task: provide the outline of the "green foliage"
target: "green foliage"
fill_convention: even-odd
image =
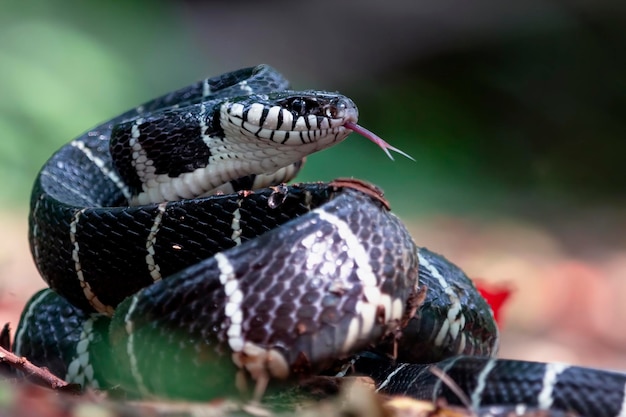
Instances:
[[[0,129],[2,136],[0,143],[0,202],[18,206],[26,205],[36,173],[53,151],[92,126],[154,95],[179,86],[175,81],[179,78],[195,77],[187,73],[188,67],[180,66],[177,60],[162,62],[151,46],[154,42],[164,56],[192,55],[183,47],[190,44],[179,22],[171,19],[172,12],[159,2],[137,2],[126,4],[121,10],[112,3],[88,3],[39,0],[29,4],[32,8],[22,5],[7,6],[0,20]],[[150,3],[151,15],[143,15],[142,7]],[[112,31],[106,26],[113,23],[121,29]],[[168,20],[167,31],[162,23]],[[159,71],[152,70],[158,65]]]

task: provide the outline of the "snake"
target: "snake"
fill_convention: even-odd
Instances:
[[[344,373],[365,374],[374,380],[377,393],[465,405],[479,411],[500,405],[520,416],[527,408],[589,416],[626,416],[625,373],[558,364],[496,359],[499,335],[492,310],[463,271],[442,256],[416,244],[377,186],[355,179],[289,184],[310,155],[341,142],[354,132],[373,141],[389,154],[390,150],[409,156],[358,124],[358,109],[351,99],[336,92],[291,89],[288,81],[271,66],[260,65],[211,77],[142,104],[90,130],[63,146],[45,163],[34,182],[29,213],[29,241],[34,262],[49,287],[35,294],[24,307],[13,343],[14,352],[71,383],[144,397],[160,396],[203,400],[253,391],[255,395],[343,365]]]

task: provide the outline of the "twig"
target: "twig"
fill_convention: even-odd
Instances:
[[[429,371],[442,381],[457,397],[466,408],[470,412],[472,417],[478,417],[474,409],[473,409],[471,401],[465,393],[459,386],[445,371],[440,368],[436,366],[430,366]]]
[[[23,372],[30,379],[34,382],[52,389],[72,392],[77,390],[77,385],[68,383],[54,375],[46,368],[39,367],[33,364],[25,358],[16,355],[3,347],[0,346],[0,363],[5,363],[13,368]]]

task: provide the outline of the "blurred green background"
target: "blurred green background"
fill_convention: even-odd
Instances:
[[[368,179],[384,188],[394,208],[403,215],[448,212],[487,216],[503,213],[534,217],[568,205],[622,204],[626,179],[624,174],[626,89],[626,23],[624,2],[525,2],[503,5],[496,1],[372,1],[350,2],[230,1],[201,2],[183,1],[82,2],[69,0],[35,0],[28,2],[3,2],[0,18],[0,201],[7,207],[26,209],[31,184],[38,170],[53,151],[90,127],[143,101],[206,76],[265,61],[283,72],[297,88],[336,89],[352,97],[361,109],[360,123],[416,158],[414,163],[399,156],[392,163],[374,145],[356,136],[337,147],[309,158],[300,180],[324,180],[343,175]]]

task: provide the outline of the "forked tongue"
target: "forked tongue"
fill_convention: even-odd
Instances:
[[[351,122],[345,122],[344,127],[351,130],[360,135],[370,140],[379,146],[387,155],[391,160],[394,160],[393,156],[391,155],[390,150],[400,154],[411,160],[415,161],[415,159],[406,153],[399,149],[391,145],[386,142],[381,138],[372,132],[361,126],[355,123]]]

